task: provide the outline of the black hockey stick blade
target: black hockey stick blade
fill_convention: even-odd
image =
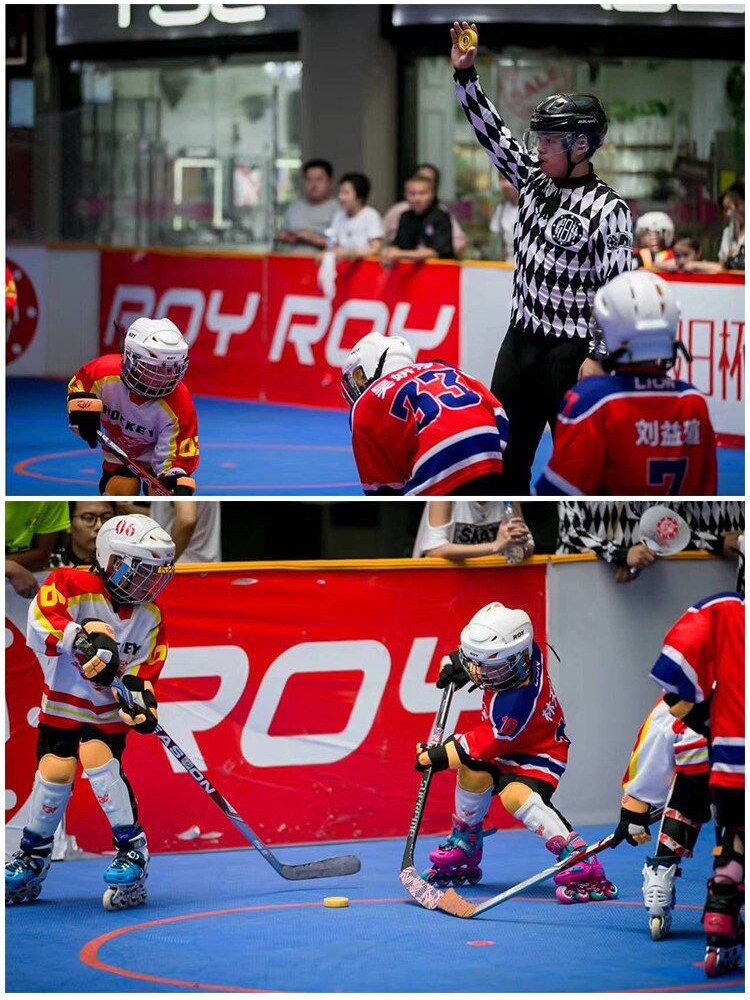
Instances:
[[[354,875],[361,870],[361,862],[358,856],[352,855],[343,855],[326,859],[294,865],[284,864],[278,870],[281,876],[289,880],[299,880]]]

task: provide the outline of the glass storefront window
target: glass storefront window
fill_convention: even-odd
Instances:
[[[572,91],[597,93],[607,109],[610,125],[606,143],[593,160],[597,173],[628,201],[635,217],[652,210],[668,211],[679,232],[689,232],[702,240],[705,255],[715,260],[722,225],[717,204],[718,193],[744,173],[743,109],[733,106],[729,83],[738,66],[730,61],[706,60],[585,59],[548,52],[518,50],[479,58],[478,70],[484,89],[519,140],[535,106],[550,93]],[[442,56],[416,59],[417,102],[415,162],[433,162],[442,170],[441,193],[468,233],[471,247],[465,256],[501,257],[498,237],[490,231],[490,221],[503,200],[498,172],[492,166],[455,99],[449,71]]]
[[[168,60],[139,65],[104,65],[86,61],[80,66],[82,103],[65,129],[70,147],[78,146],[78,156],[67,160],[64,215],[65,237],[118,245],[234,246],[252,249],[267,249],[287,201],[292,200],[300,165],[301,117],[301,63],[292,58],[233,57],[225,61]]]

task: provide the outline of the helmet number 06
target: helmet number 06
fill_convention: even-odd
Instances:
[[[127,537],[132,537],[135,533],[135,528],[134,524],[126,519],[121,519],[115,526],[115,530],[117,534],[126,536]]]

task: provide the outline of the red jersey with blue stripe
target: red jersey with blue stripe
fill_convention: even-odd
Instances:
[[[653,496],[676,495],[709,496],[717,494],[717,476],[715,435],[704,396],[690,384],[657,374],[617,374],[587,378],[566,393],[557,422],[552,456],[536,486],[537,495],[624,495]]]
[[[545,662],[538,646],[534,643],[533,653],[532,678],[526,686],[507,691],[499,692],[488,690],[484,692],[481,722],[472,730],[456,737],[466,752],[474,759],[491,762],[503,774],[514,774],[544,781],[556,787],[566,768],[570,742],[565,733],[565,721],[562,708],[551,684]]]
[[[507,419],[501,403],[477,380],[442,362],[428,362],[409,366],[375,380],[354,404],[350,417],[354,455],[364,494],[444,495],[467,482],[487,474],[501,474],[503,469],[502,454],[507,442]]]
[[[745,647],[744,598],[740,593],[719,593],[695,604],[674,624],[665,637],[663,649],[651,672],[651,676],[667,691],[690,703],[701,703],[711,695],[710,718],[710,740],[711,784],[718,787],[744,788],[744,655]]]

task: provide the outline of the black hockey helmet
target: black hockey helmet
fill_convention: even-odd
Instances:
[[[596,96],[588,94],[567,94],[563,93],[549,96],[537,106],[530,119],[529,131],[539,133],[573,133],[577,136],[584,135],[589,139],[589,155],[602,145],[608,126],[607,116],[603,106]]]

